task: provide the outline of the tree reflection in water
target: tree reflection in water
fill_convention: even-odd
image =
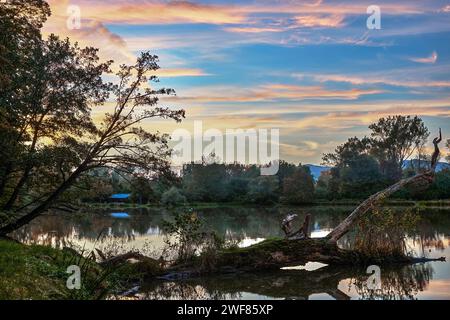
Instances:
[[[397,269],[382,269],[381,274],[381,290],[372,290],[368,288],[367,281],[367,276],[363,277],[359,276],[352,279],[352,283],[361,299],[373,299],[396,300],[411,300],[416,299],[416,295],[420,292],[424,291],[428,286],[433,274],[433,268],[428,262],[423,264],[410,265]]]
[[[143,299],[234,299],[245,298],[245,294],[253,294],[262,298],[277,299],[293,299],[306,300],[316,294],[327,294],[337,300],[348,300],[352,298],[361,299],[415,299],[416,294],[426,289],[432,277],[433,269],[429,264],[419,264],[398,268],[382,269],[382,290],[370,290],[367,285],[368,274],[365,273],[365,269],[349,269],[345,267],[324,267],[315,271],[297,270],[281,271],[269,274],[265,273],[255,274],[235,274],[197,278],[176,282],[154,281],[147,283],[134,298]],[[350,283],[346,290],[340,283],[346,280]]]

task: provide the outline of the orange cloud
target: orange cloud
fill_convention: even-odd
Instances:
[[[341,90],[332,90],[319,86],[302,86],[278,84],[270,84],[266,85],[262,85],[254,89],[247,89],[228,87],[218,87],[202,88],[201,92],[194,90],[190,92],[181,93],[176,97],[170,98],[173,99],[183,101],[208,103],[209,102],[251,102],[274,101],[280,100],[299,101],[308,99],[327,100],[333,99],[346,100],[355,100],[364,95],[378,94],[384,92],[380,90],[359,89]],[[202,92],[209,92],[206,95]]]
[[[256,33],[275,32],[281,32],[285,30],[281,29],[274,28],[254,27],[230,27],[228,28],[224,28],[225,31],[236,33]]]
[[[340,27],[344,25],[344,17],[341,15],[322,16],[312,15],[306,15],[302,16],[298,16],[295,18],[298,26],[311,28],[312,27],[329,27],[333,28]]]
[[[198,4],[186,1],[172,1],[168,2],[154,1],[91,1],[81,0],[76,3],[80,8],[82,13],[83,19],[90,19],[100,21],[104,23],[139,24],[162,24],[169,23],[173,24],[186,23],[199,23],[220,24],[241,23],[245,21],[246,15],[236,7],[228,5],[210,5]],[[59,1],[53,0],[49,0],[52,6],[59,5]]]
[[[411,61],[419,63],[432,64],[433,64],[437,61],[438,57],[438,55],[436,51],[433,51],[431,55],[429,57],[423,58],[410,58]]]
[[[173,68],[165,68],[157,70],[157,71],[153,74],[159,77],[165,78],[176,77],[185,77],[204,76],[208,76],[209,74],[203,72],[202,70],[198,69]]]

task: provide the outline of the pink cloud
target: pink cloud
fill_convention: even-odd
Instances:
[[[421,58],[410,58],[410,60],[419,63],[430,64],[434,64],[437,60],[438,59],[438,55],[436,51],[433,51],[431,55],[429,57]]]

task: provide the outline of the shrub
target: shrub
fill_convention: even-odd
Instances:
[[[174,187],[171,187],[170,189],[163,193],[163,194],[161,198],[161,203],[167,206],[174,206],[178,205],[183,204],[186,202],[186,197],[180,192],[178,188]]]

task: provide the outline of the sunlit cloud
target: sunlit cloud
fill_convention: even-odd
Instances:
[[[140,1],[95,1],[81,0],[76,4],[81,7],[84,19],[90,19],[102,21],[105,23],[124,24],[168,24],[199,23],[220,24],[239,23],[245,21],[246,15],[237,7],[229,5],[210,5],[202,4],[186,1],[148,1],[144,0]]]
[[[236,33],[257,33],[276,32],[281,32],[285,31],[283,29],[259,27],[227,27],[229,28],[224,28],[225,31]]]
[[[329,27],[333,28],[340,27],[344,25],[344,17],[341,15],[325,16],[306,15],[302,16],[299,16],[295,17],[298,26],[305,27]]]
[[[201,102],[205,103],[218,102],[231,102],[235,103],[242,102],[251,102],[274,101],[282,100],[299,101],[309,99],[327,100],[331,99],[346,100],[354,100],[364,95],[370,95],[383,93],[383,90],[371,89],[356,89],[342,90],[330,89],[320,86],[304,86],[280,84],[267,84],[252,88],[230,87],[210,87],[199,90],[191,90],[187,92],[180,92],[180,95],[171,99],[192,102]]]
[[[410,58],[411,61],[419,63],[432,64],[436,63],[437,59],[438,59],[438,55],[436,51],[435,51],[429,56],[424,58],[418,57],[420,58]]]
[[[447,5],[445,6],[440,10],[443,12],[450,12],[450,5]]]
[[[159,71],[154,72],[154,75],[162,78],[177,77],[193,77],[204,76],[208,76],[209,74],[204,72],[204,71],[199,69],[169,68],[161,69],[157,70]]]
[[[392,79],[388,78],[378,77],[371,77],[370,75],[362,76],[347,75],[335,74],[293,74],[293,78],[304,79],[306,76],[320,82],[341,82],[348,83],[354,85],[382,84],[402,87],[419,88],[427,87],[444,88],[450,88],[450,81],[437,81],[433,80],[423,81],[399,80]]]

